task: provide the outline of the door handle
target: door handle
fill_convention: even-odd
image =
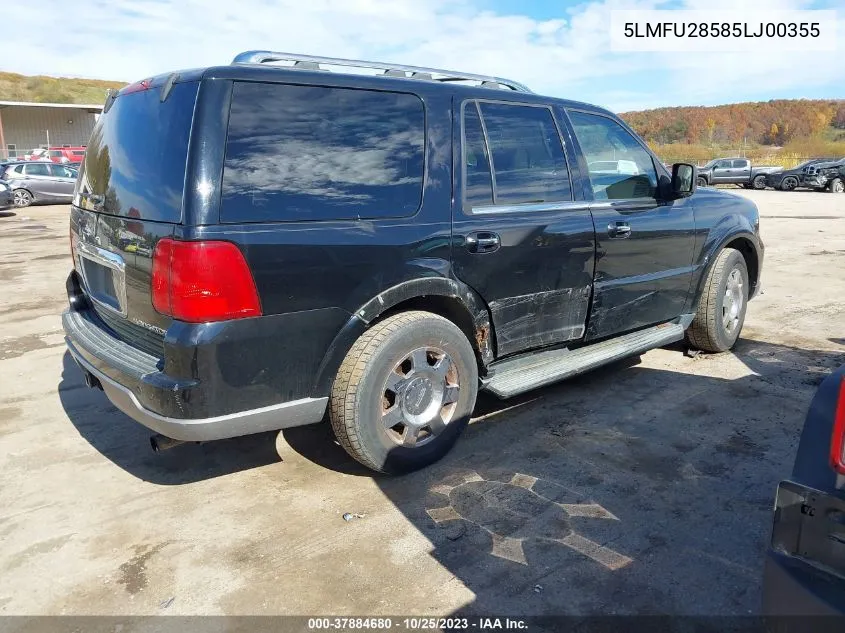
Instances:
[[[608,224],[608,234],[611,238],[622,239],[629,237],[631,233],[631,228],[629,224],[625,222],[618,222]]]
[[[466,235],[465,242],[467,250],[472,253],[487,253],[497,251],[501,245],[500,237],[496,233],[488,232],[477,232]]]

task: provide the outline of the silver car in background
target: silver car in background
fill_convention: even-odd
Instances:
[[[21,161],[6,163],[0,167],[0,180],[6,181],[12,189],[12,200],[15,207],[26,207],[34,203],[70,203],[77,176],[77,170],[68,166],[47,162]]]

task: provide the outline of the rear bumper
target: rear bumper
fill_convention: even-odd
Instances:
[[[845,616],[845,581],[817,569],[805,562],[787,555],[769,549],[766,555],[763,580],[763,614],[767,616]]]
[[[159,359],[133,347],[111,335],[90,310],[71,307],[62,316],[68,350],[86,376],[86,382],[92,386],[101,386],[109,400],[124,413],[151,430],[175,439],[187,441],[208,441],[319,422],[324,416],[328,398],[303,398],[269,406],[206,417],[190,417],[192,403],[210,401],[204,392],[215,389],[215,385],[195,380],[174,379],[162,371],[163,364]],[[167,415],[152,410],[147,403],[163,404],[185,411],[186,417]]]
[[[766,555],[763,582],[763,610],[765,615],[845,615],[845,576],[841,576],[843,556],[845,552],[845,522],[845,502],[824,492],[790,481],[783,481],[778,486],[773,523],[771,543]]]

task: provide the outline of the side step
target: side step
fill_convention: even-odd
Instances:
[[[502,361],[491,366],[492,376],[484,382],[483,389],[501,398],[508,398],[539,387],[551,384],[611,362],[680,340],[684,337],[684,326],[677,323],[665,323],[653,327],[573,350],[559,349]]]

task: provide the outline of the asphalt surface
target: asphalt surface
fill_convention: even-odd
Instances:
[[[36,207],[0,215],[0,281],[4,290],[0,326],[0,614],[568,614],[660,613],[725,615],[758,613],[762,564],[777,481],[789,473],[807,405],[822,376],[845,361],[844,307],[845,196],[819,193],[741,192],[759,203],[767,251],[763,271],[764,294],[751,302],[741,341],[733,353],[689,357],[676,345],[507,402],[482,397],[467,433],[447,459],[422,472],[398,478],[373,477],[345,455],[324,425],[151,453],[146,430],[115,410],[101,392],[88,389],[65,350],[59,315],[65,304],[64,280],[69,270],[67,207]],[[345,522],[343,513],[363,515]]]

